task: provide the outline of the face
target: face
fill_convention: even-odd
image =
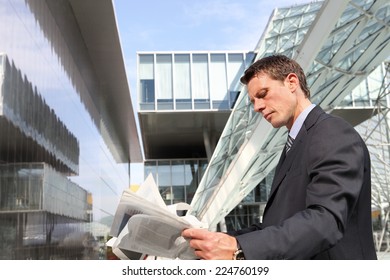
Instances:
[[[264,118],[276,128],[285,126],[290,130],[295,119],[295,113],[297,106],[297,99],[289,80],[289,75],[283,82],[270,78],[267,74],[261,73],[252,78],[247,85],[249,97],[254,107],[255,111],[262,114]]]

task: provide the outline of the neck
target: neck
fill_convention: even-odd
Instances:
[[[300,112],[295,116],[298,117],[299,115],[299,114],[312,104],[310,100],[306,98],[305,98],[299,102],[298,103],[297,110],[295,111]]]
[[[294,114],[292,122],[290,123],[286,126],[289,131],[290,131],[294,123],[300,114],[308,107],[312,104],[310,100],[306,97],[298,100],[296,108]]]

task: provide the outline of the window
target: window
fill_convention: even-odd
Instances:
[[[173,109],[173,96],[172,73],[172,54],[157,54],[156,59],[156,94],[158,106],[158,110],[164,110]]]
[[[153,74],[154,68],[153,55],[139,55],[139,69],[140,91],[141,109],[146,110],[154,110],[155,96],[155,89],[154,72]]]
[[[192,109],[191,91],[190,70],[190,54],[175,54],[174,59],[175,59],[174,70],[174,92],[176,103],[176,109]]]
[[[210,109],[209,98],[209,90],[208,67],[208,58],[207,54],[193,54],[193,63],[192,67],[193,75],[193,79],[192,86],[195,105],[195,109]]]
[[[210,61],[210,88],[211,98],[213,101],[213,109],[227,109],[228,105],[227,102],[224,103],[223,101],[227,101],[227,84],[226,65],[226,61],[225,54],[211,54]]]
[[[155,96],[154,93],[155,93],[154,86],[154,80],[150,79],[151,80],[140,80],[141,86],[141,91],[142,101],[140,102],[147,103],[154,103]]]

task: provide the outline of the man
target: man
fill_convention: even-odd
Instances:
[[[377,259],[373,241],[371,218],[371,189],[370,158],[365,144],[357,132],[344,120],[327,114],[319,107],[309,102],[310,94],[302,68],[294,61],[282,55],[274,55],[259,60],[246,70],[241,82],[247,86],[248,93],[255,110],[276,128],[286,126],[289,132],[288,143],[293,145],[284,149],[276,169],[270,195],[263,216],[263,222],[242,230],[230,233],[212,232],[200,229],[185,229],[181,235],[190,240],[190,246],[195,249],[195,254],[201,259]]]

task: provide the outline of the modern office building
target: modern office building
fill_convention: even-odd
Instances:
[[[239,75],[253,60],[254,52],[175,52],[153,53],[142,52],[138,54],[138,71],[140,99],[139,118],[145,157],[145,174],[158,174],[155,178],[165,200],[169,204],[181,201],[190,203],[214,149],[231,112],[239,93],[238,83]]]
[[[124,65],[112,1],[108,0],[54,0],[0,0],[0,245],[0,259],[96,259],[105,257],[99,248],[110,228],[99,223],[101,217],[113,216],[122,191],[130,186],[129,163],[143,161]]]
[[[298,60],[307,75],[313,101],[329,112],[342,116],[354,125],[364,135],[367,142],[374,141],[376,145],[381,147],[380,156],[373,160],[373,203],[388,214],[389,164],[389,127],[388,123],[389,93],[386,61],[390,55],[390,8],[386,0],[344,0],[340,1],[312,1],[302,5],[275,9],[263,34],[254,50],[239,52],[138,53],[138,86],[140,105],[138,114],[145,153],[145,177],[152,173],[167,203],[185,201],[192,204],[191,213],[208,222],[211,228],[236,229],[261,220],[263,208],[268,197],[273,172],[285,142],[287,132],[284,128],[275,129],[258,114],[253,111],[245,90],[238,81],[245,68],[259,58],[276,53],[281,53]],[[387,203],[375,203],[387,199]]]

